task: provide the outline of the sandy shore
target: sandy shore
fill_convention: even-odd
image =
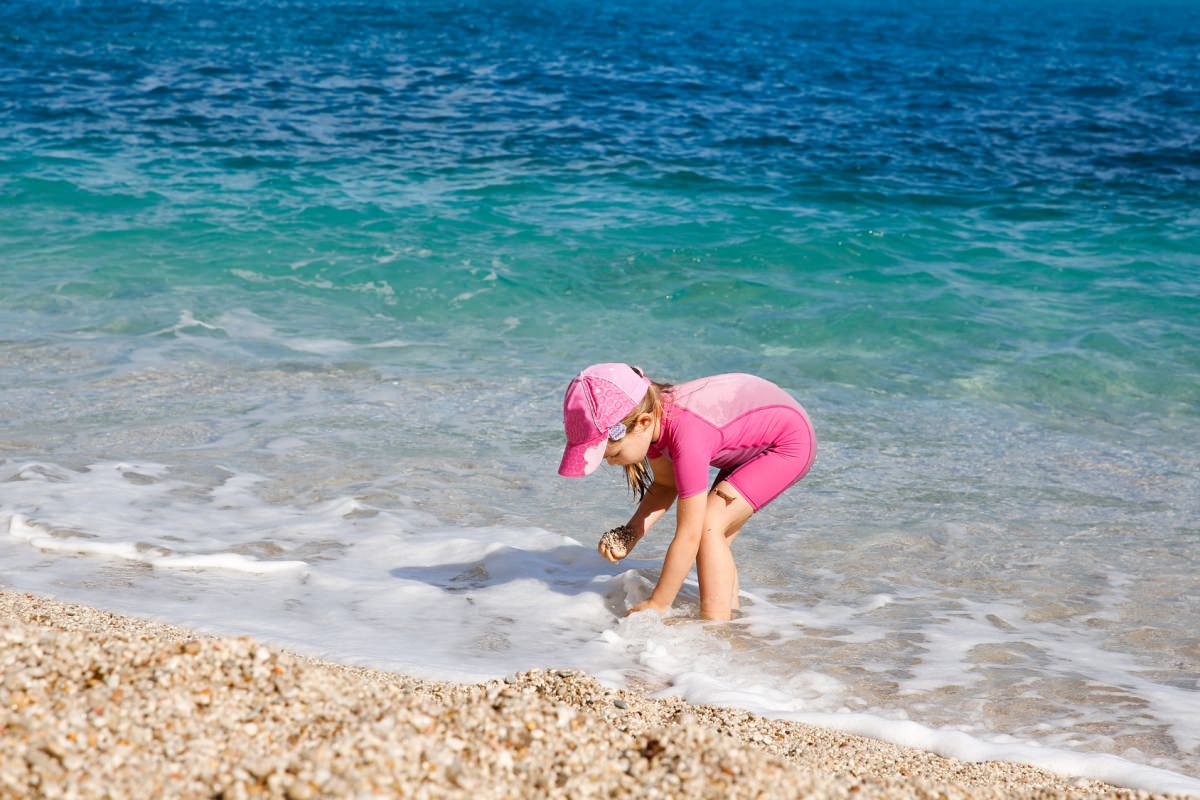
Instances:
[[[896,798],[1149,798],[1157,795],[1061,777],[1037,768],[1009,763],[966,763],[899,746],[795,723],[766,720],[735,709],[688,705],[679,699],[651,700],[632,692],[605,689],[583,673],[553,670],[535,671],[480,685],[448,684],[316,661],[243,639],[205,637],[187,630],[0,589],[0,797],[383,797]]]

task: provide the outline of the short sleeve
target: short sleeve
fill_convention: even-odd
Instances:
[[[706,492],[708,488],[709,465],[720,445],[721,433],[709,423],[693,414],[684,412],[676,420],[671,444],[669,448],[679,499]]]

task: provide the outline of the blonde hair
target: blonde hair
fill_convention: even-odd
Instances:
[[[663,384],[651,381],[646,393],[642,400],[622,421],[626,428],[632,428],[638,417],[644,414],[650,414],[656,423],[660,422],[663,416],[667,393],[672,388],[672,384]],[[653,475],[647,458],[639,463],[625,466],[626,480],[636,499],[640,502],[653,481]],[[636,372],[643,374],[639,368],[633,367]]]

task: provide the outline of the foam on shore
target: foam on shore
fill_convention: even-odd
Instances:
[[[578,671],[537,670],[475,685],[428,681],[303,658],[246,639],[209,638],[178,628],[12,591],[0,591],[0,709],[0,793],[146,796],[152,794],[245,796],[262,791],[277,797],[409,795],[451,797],[571,796],[794,797],[1150,798],[1148,793],[1062,778],[1038,768],[1000,762],[969,763],[804,724],[766,719],[737,709],[689,705],[679,698],[651,700],[636,692],[606,688]]]

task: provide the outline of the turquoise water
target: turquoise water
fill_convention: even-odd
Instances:
[[[870,714],[1200,775],[1200,13],[1187,3],[832,3],[819,8],[700,3],[10,3],[0,38],[0,580],[222,630],[247,630],[334,656],[429,672],[477,676],[552,660],[775,713]],[[135,546],[135,553],[232,554],[338,566],[361,582],[387,550],[351,557],[358,535],[520,545],[591,537],[624,519],[628,501],[615,474],[569,483],[554,475],[562,440],[557,404],[578,368],[595,361],[626,359],[662,380],[728,371],[762,374],[793,391],[813,416],[822,448],[811,476],[752,523],[735,554],[751,594],[732,652],[748,647],[770,675],[821,676],[764,699],[733,654],[696,671],[654,656],[654,640],[686,662],[715,646],[701,637],[672,641],[686,625],[629,632],[613,597],[653,579],[669,530],[648,543],[630,573],[571,558],[571,597],[599,574],[607,610],[580,612],[582,639],[544,637],[498,610],[458,645],[404,645],[429,657],[397,662],[377,630],[386,613],[353,616],[365,598],[335,586],[320,602],[348,609],[341,623],[360,637],[332,643],[294,613],[314,585],[251,584],[261,597],[279,596],[254,618],[232,617],[221,599],[243,580],[31,545],[24,524],[58,540]],[[578,647],[615,627],[624,641],[643,641],[641,655],[617,662]],[[422,584],[436,590],[432,605],[462,593],[430,543]],[[516,559],[529,599],[560,593]],[[449,564],[485,563],[489,550],[463,546]],[[353,516],[320,521],[328,505],[351,499]],[[511,591],[486,579],[469,584],[479,593]]]

